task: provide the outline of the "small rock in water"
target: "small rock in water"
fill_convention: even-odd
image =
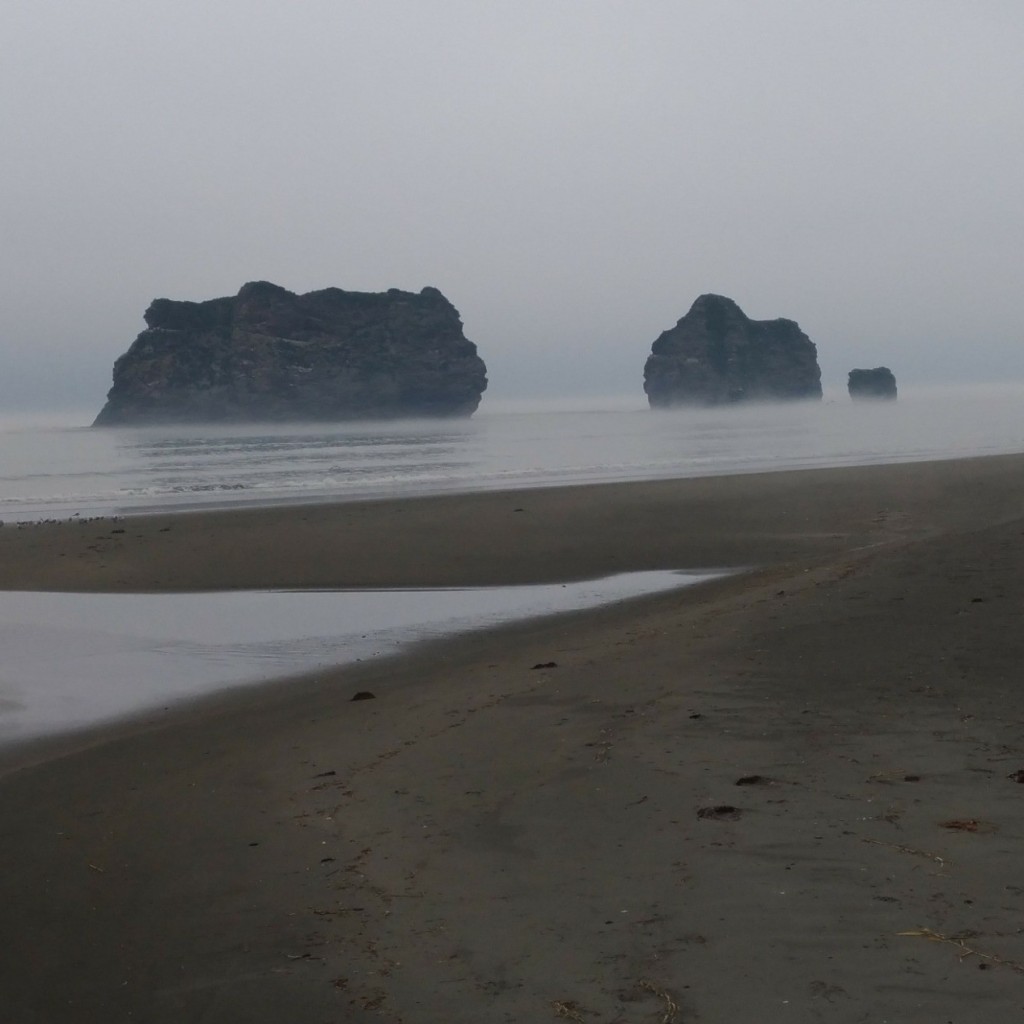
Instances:
[[[855,369],[850,371],[848,375],[848,393],[853,400],[897,400],[897,386],[895,376],[888,367],[882,366],[870,369]]]
[[[376,699],[375,694],[369,691],[358,691],[352,696],[351,701],[359,701]]]

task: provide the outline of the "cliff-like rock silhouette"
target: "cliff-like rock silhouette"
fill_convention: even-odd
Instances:
[[[644,388],[652,408],[692,405],[705,406],[747,401],[821,399],[822,393],[816,347],[793,320],[756,321],[749,319],[732,299],[707,293],[696,300],[687,314],[654,342],[644,370]]]
[[[113,366],[113,386],[95,425],[244,421],[323,421],[374,418],[470,416],[476,410],[487,384],[486,368],[473,343],[465,338],[458,312],[435,287],[417,293],[392,289],[384,293],[350,292],[334,288],[299,295],[265,281],[245,284],[236,296],[197,302],[156,299],[144,313],[147,327]]]
[[[871,369],[854,369],[849,372],[848,379],[848,393],[852,399],[896,400],[897,396],[897,387],[896,380],[891,370],[887,367],[882,366]]]

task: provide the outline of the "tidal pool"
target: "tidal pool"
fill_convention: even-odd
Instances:
[[[662,571],[624,574],[590,581],[548,585],[459,589],[219,592],[178,594],[83,594],[0,591],[0,744],[75,729],[153,709],[229,687],[392,654],[412,642],[527,618],[589,608],[629,598],[690,585],[717,575]]]

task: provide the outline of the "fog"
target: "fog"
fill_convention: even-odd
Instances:
[[[841,386],[852,366],[890,365],[901,385],[1024,379],[1020,274],[1024,252],[1024,7],[1007,1],[867,0],[855,4],[762,0],[483,3],[467,0],[272,3],[259,0],[92,0],[89,4],[6,0],[0,9],[3,164],[0,192],[0,410],[73,407],[99,411],[115,359],[143,328],[144,309],[155,296],[198,300],[234,293],[245,280],[268,279],[298,292],[330,286],[359,290],[438,286],[459,310],[490,371],[489,400],[641,394],[643,364],[652,342],[706,290],[729,295],[753,318],[794,318],[817,345],[826,388]]]

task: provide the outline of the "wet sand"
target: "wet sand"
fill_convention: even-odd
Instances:
[[[397,659],[257,688],[67,742],[0,754],[0,993],[12,1021],[740,1021],[1004,1021],[1020,1017],[1024,946],[1021,853],[1024,751],[1020,624],[1024,597],[1024,456],[937,463],[68,524],[0,529],[0,585],[13,589],[145,590],[269,586],[442,585],[544,581],[650,568],[747,567],[748,572],[676,592],[430,644]]]

